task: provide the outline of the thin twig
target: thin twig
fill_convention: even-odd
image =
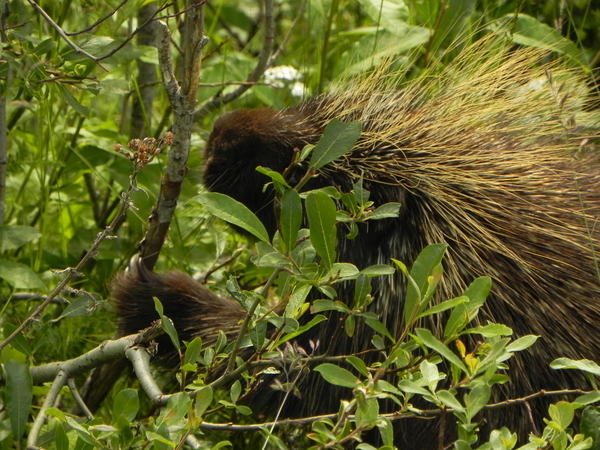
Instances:
[[[108,72],[109,71],[99,63],[100,59],[88,53],[84,50],[78,46],[72,41],[70,39],[61,27],[53,21],[53,19],[33,0],[27,0],[33,7],[57,32],[70,47],[77,53],[81,54],[91,60],[95,62],[103,69]]]
[[[115,14],[120,8],[126,4],[130,0],[122,0],[122,2],[118,5],[109,13],[105,16],[101,18],[94,23],[88,27],[82,30],[75,32],[70,32],[72,33],[64,32],[68,36],[74,36],[78,35],[83,34],[92,30],[99,25]]]
[[[92,257],[96,256],[99,247],[103,240],[112,234],[127,211],[133,206],[131,202],[131,194],[138,190],[136,178],[139,173],[151,160],[157,153],[152,155],[148,155],[146,160],[132,160],[134,163],[134,169],[133,173],[129,178],[129,185],[127,191],[122,196],[120,207],[110,224],[102,231],[97,235],[96,239],[88,251],[74,268],[67,268],[59,273],[66,273],[65,278],[60,282],[52,292],[20,326],[0,344],[0,351],[17,336],[40,318],[41,314],[44,310],[65,288],[71,281],[74,277],[81,277],[81,270]]]
[[[112,56],[120,50],[130,41],[145,27],[152,22],[160,20],[161,19],[156,17],[159,13],[173,5],[175,3],[168,3],[163,6],[153,13],[151,17],[138,27],[131,33],[127,37],[124,41],[108,53],[98,58],[99,61],[106,59]]]
[[[253,303],[247,313],[246,318],[243,322],[231,352],[225,374],[227,374],[233,371],[238,353],[245,336],[247,329],[256,309],[260,303],[261,299],[266,296],[268,290],[279,275],[282,269],[276,269],[271,275],[269,279],[261,291],[256,297]]]
[[[300,5],[298,12],[290,28],[286,34],[284,38],[277,49],[273,54],[270,59],[269,63],[269,67],[274,65],[274,62],[279,56],[283,51],[292,35],[295,29],[303,15],[308,0],[303,0]]]
[[[273,52],[275,32],[274,17],[274,5],[273,0],[264,0],[265,13],[264,14],[264,43],[256,65],[254,69],[246,79],[246,84],[241,85],[236,89],[224,95],[218,95],[207,101],[196,110],[194,114],[194,121],[197,121],[204,117],[212,111],[230,102],[239,97],[250,88],[251,84],[257,82],[264,73],[272,61],[271,56]]]
[[[53,406],[55,400],[59,394],[62,388],[67,383],[68,375],[65,371],[60,370],[56,376],[46,397],[41,408],[36,417],[29,432],[27,440],[27,449],[36,449],[37,440],[46,419],[46,411]]]

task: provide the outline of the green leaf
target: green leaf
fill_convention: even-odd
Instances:
[[[368,377],[369,373],[367,366],[363,360],[355,356],[347,356],[346,361],[350,363],[357,371],[363,375],[363,376]]]
[[[320,373],[325,380],[331,384],[349,388],[354,388],[359,383],[359,379],[347,370],[333,364],[326,363],[318,366],[313,370]]]
[[[596,363],[592,361],[588,360],[574,360],[567,358],[558,358],[551,362],[550,367],[554,369],[577,369],[600,377],[600,366]]]
[[[46,290],[46,286],[35,272],[34,272],[27,266],[23,264],[10,261],[0,260],[0,278],[4,279],[10,285],[17,289],[35,289]]]
[[[416,334],[423,343],[424,345],[440,354],[442,356],[452,364],[461,369],[464,373],[468,373],[468,372],[463,362],[445,345],[434,337],[430,330],[420,328],[415,330]]]
[[[562,430],[566,429],[570,425],[574,418],[574,408],[572,404],[568,402],[564,401],[560,401],[555,404],[550,405],[549,410],[550,419],[559,424]]]
[[[344,323],[344,327],[343,327],[345,332],[348,337],[353,337],[356,327],[356,321],[355,316],[351,315],[345,317]]]
[[[281,173],[277,172],[265,167],[259,166],[255,170],[271,178],[273,181],[278,183],[290,189],[291,189],[291,187],[286,181],[283,177]]]
[[[54,430],[54,441],[56,450],[69,450],[69,440],[62,423],[58,423]]]
[[[14,337],[9,345],[23,354],[28,356],[32,356],[32,352],[31,347],[22,332]],[[13,333],[18,327],[8,322],[3,325],[3,334],[5,339]]]
[[[368,215],[368,220],[379,220],[389,218],[394,218],[399,217],[400,203],[396,203],[392,202],[393,203],[387,203],[377,208]]]
[[[580,430],[583,435],[589,438],[593,439],[595,445],[592,449],[597,450],[600,445],[600,408],[588,406],[583,411],[580,424]]]
[[[210,405],[213,399],[213,389],[209,386],[205,386],[199,390],[196,394],[195,399],[195,412],[197,417],[201,418],[204,413]]]
[[[226,195],[218,193],[202,193],[190,199],[203,205],[212,214],[222,219],[247,231],[259,239],[264,242],[269,242],[269,236],[264,226],[256,216],[246,206]]]
[[[293,292],[289,299],[284,312],[284,317],[296,317],[301,308],[305,303],[306,299],[312,288],[312,286],[305,284],[298,283],[294,287]]]
[[[429,389],[433,392],[436,390],[438,382],[444,379],[444,375],[439,373],[437,366],[433,364],[426,360],[423,360],[420,365],[419,368],[424,381],[426,382]]]
[[[182,421],[188,412],[191,400],[189,396],[186,393],[180,392],[172,395],[169,399],[166,407],[162,410],[158,419],[157,420],[157,425],[166,425],[167,427],[176,426],[180,426]]]
[[[236,380],[232,385],[230,389],[230,398],[233,404],[235,404],[239,398],[241,394],[242,388],[240,380]]]
[[[321,192],[316,192],[308,195],[306,199],[306,212],[308,217],[310,232],[310,240],[315,250],[322,260],[326,268],[331,269],[336,258],[336,254],[335,250],[337,233],[336,224],[336,208],[332,198]]]
[[[504,35],[506,31],[506,23],[510,23],[511,35],[515,43],[526,46],[548,50],[569,56],[574,60],[582,67],[587,68],[588,66],[585,56],[572,41],[562,36],[560,32],[546,24],[541,22],[536,18],[526,14],[518,14],[515,21],[515,15],[510,13],[487,26],[491,29]]]
[[[370,277],[373,277],[385,275],[391,275],[395,273],[395,269],[387,264],[381,264],[377,265],[369,266],[360,272]]]
[[[464,296],[460,297],[445,301],[426,310],[417,317],[420,318],[435,314],[454,308],[459,305],[465,303],[469,301],[468,297]]]
[[[243,405],[235,405],[235,408],[237,412],[243,415],[245,415],[247,416],[252,414],[252,410],[247,406]]]
[[[371,284],[369,279],[367,275],[363,273],[360,273],[355,282],[355,287],[353,300],[354,302],[354,309],[359,308],[364,305],[368,295],[371,293]]]
[[[86,295],[82,295],[77,298],[70,302],[70,303],[61,314],[58,318],[52,320],[55,322],[57,322],[65,318],[74,317],[78,317],[90,314],[94,312],[97,302],[92,298]]]
[[[87,444],[92,448],[100,447],[97,442],[88,429],[87,429],[77,422],[74,418],[67,416],[66,420],[70,428],[74,429],[79,439]],[[86,446],[82,448],[87,448]]]
[[[295,246],[299,230],[302,223],[302,215],[303,217],[302,205],[300,197],[296,190],[286,190],[283,195],[281,201],[281,214],[280,222],[282,238],[286,246],[287,251],[290,252]]]
[[[410,46],[402,47],[403,51],[410,49],[427,42],[431,37],[431,30],[421,27],[412,26],[407,22],[410,16],[408,7],[406,2],[400,1],[360,0],[359,2],[370,17],[380,26],[389,32],[400,37],[395,39],[400,41],[409,40]],[[402,50],[397,52],[402,53]]]
[[[464,397],[469,423],[474,416],[486,406],[489,400],[491,395],[491,391],[490,386],[486,385],[477,385]]]
[[[516,433],[511,433],[505,426],[499,430],[494,430],[490,433],[490,437],[491,449],[496,450],[511,450],[517,444],[518,438]],[[535,450],[539,449],[538,448],[537,444],[532,448]],[[524,447],[520,447],[520,450],[524,450]]]
[[[357,278],[360,272],[356,266],[352,264],[348,263],[334,263],[330,271],[326,276],[328,278],[334,278],[336,283],[345,280],[351,280]]]
[[[594,392],[587,394],[582,395],[578,397],[574,400],[574,403],[577,403],[582,405],[586,405],[600,401],[600,391],[594,391]]]
[[[393,444],[394,428],[391,421],[384,417],[380,417],[377,425],[384,445],[390,449],[394,448]]]
[[[28,365],[14,360],[8,360],[4,365],[6,373],[6,406],[14,438],[19,439],[23,436],[29,416],[33,397],[32,384],[32,380]]]
[[[430,281],[433,281],[432,275],[434,274],[434,270],[440,265],[443,257],[447,248],[447,244],[434,244],[426,247],[419,255],[411,268],[410,276],[415,283],[408,283],[404,308],[404,316],[405,324],[408,325],[412,318],[417,317],[427,306],[425,296],[429,289]]]
[[[479,334],[485,337],[489,337],[506,336],[512,335],[513,331],[511,328],[501,324],[488,324],[490,325],[480,326],[474,327],[465,331],[464,334]]]
[[[322,300],[317,300],[312,303],[311,308],[311,313],[313,314],[325,311],[332,310],[344,313],[350,313],[350,308],[346,304],[340,301]]]
[[[257,350],[261,349],[264,343],[266,337],[267,327],[267,322],[265,321],[256,322],[256,326],[249,330],[249,335],[252,343],[255,349]]]
[[[258,254],[252,258],[252,262],[257,266],[260,267],[283,268],[289,265],[289,260],[283,254],[270,244],[266,242],[257,242],[256,247]]]
[[[89,117],[89,109],[78,102],[73,95],[65,85],[61,83],[57,84],[61,89],[68,104],[79,114],[85,117]]]
[[[135,418],[139,410],[139,401],[138,392],[133,389],[126,389],[117,393],[114,400],[111,425],[115,425],[119,419],[121,417],[125,418],[127,422],[132,422]]]
[[[367,398],[363,395],[359,395],[356,397],[358,406],[356,412],[356,427],[365,427],[377,425],[376,424],[379,413],[379,404],[376,398]]]
[[[362,125],[358,122],[344,123],[336,119],[332,119],[326,126],[322,136],[313,151],[311,157],[309,165],[311,169],[317,170],[351,150],[359,139],[362,129]]]
[[[19,248],[29,242],[31,242],[39,238],[42,234],[36,229],[31,227],[21,226],[0,226],[0,253],[4,252],[8,250],[13,250]]]
[[[367,319],[366,318],[365,323],[367,325],[378,333],[387,337],[395,344],[395,340],[389,331],[381,321],[373,319]]]
[[[427,397],[431,395],[429,391],[415,383],[408,380],[401,380],[398,384],[399,389],[403,392],[416,394]]]
[[[444,337],[448,337],[456,334],[463,330],[469,322],[475,318],[480,308],[484,303],[491,289],[492,283],[490,277],[479,277],[472,282],[464,293],[464,296],[468,297],[469,301],[455,308],[452,312],[448,320],[444,329]]]
[[[199,337],[197,337],[187,344],[184,359],[184,364],[192,364],[196,363],[199,359],[202,347],[202,339]]]
[[[56,47],[56,43],[52,38],[48,38],[39,43],[33,50],[32,52],[36,55],[41,57],[45,54],[51,52]]]
[[[455,397],[452,393],[446,390],[439,390],[436,394],[440,401],[446,406],[456,411],[460,412],[465,413],[465,409]]]
[[[283,343],[300,335],[313,327],[318,324],[328,319],[322,315],[317,315],[308,323],[300,327],[294,332],[290,333],[286,335],[278,341],[277,341],[273,347],[277,347]]]
[[[512,352],[521,351],[526,349],[533,345],[537,340],[540,336],[531,335],[527,335],[519,338],[507,345],[506,351]]]
[[[168,317],[163,314],[163,306],[158,298],[153,297],[155,308],[159,315],[161,320],[161,325],[162,329],[166,332],[174,346],[179,354],[181,354],[181,347],[177,332],[172,321]]]

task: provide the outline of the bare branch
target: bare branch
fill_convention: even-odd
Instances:
[[[158,320],[155,324],[137,334],[128,336],[114,340],[105,341],[97,347],[82,355],[73,359],[61,362],[56,362],[29,368],[34,385],[49,381],[56,377],[59,371],[67,372],[70,376],[75,377],[100,365],[116,359],[122,358],[128,348],[149,342],[164,333]]]
[[[226,104],[239,97],[251,87],[253,83],[257,82],[264,73],[272,61],[271,56],[273,52],[275,31],[274,18],[274,5],[273,0],[264,0],[264,43],[257,63],[254,69],[243,84],[233,91],[226,94],[214,97],[200,106],[194,114],[194,121],[200,120],[212,111]]]
[[[146,267],[151,271],[154,267],[168,231],[176,207],[183,179],[187,171],[186,166],[190,150],[193,121],[199,77],[202,51],[208,40],[203,34],[203,12],[204,0],[189,0],[190,4],[185,17],[183,52],[184,56],[183,79],[180,86],[175,76],[171,59],[170,33],[166,24],[159,25],[158,47],[160,68],[166,92],[173,110],[174,117],[173,126],[174,141],[167,158],[167,163],[161,183],[161,189],[149,219],[148,231],[140,246],[140,254]]]
[[[145,347],[135,346],[127,349],[125,354],[132,364],[137,378],[142,388],[153,404],[161,404],[162,400],[163,394],[153,377],[150,367],[150,354]]]
[[[36,449],[37,440],[46,419],[46,411],[52,407],[62,388],[67,383],[68,375],[65,371],[60,370],[57,374],[47,395],[40,410],[37,415],[29,432],[27,440],[27,449]]]
[[[302,0],[300,7],[296,16],[290,28],[277,49],[273,54],[269,62],[269,67],[273,66],[274,62],[279,56],[283,51],[287,44],[304,13],[305,7],[309,0]]]
[[[126,4],[130,0],[122,0],[122,2],[118,5],[109,13],[105,16],[101,18],[88,27],[82,30],[75,32],[70,32],[72,33],[64,32],[68,36],[74,36],[88,32],[92,30],[99,25],[115,14],[120,8]]]
[[[99,63],[100,59],[88,53],[79,47],[72,41],[69,38],[62,28],[57,24],[53,20],[34,0],[27,0],[33,7],[57,32],[63,39],[75,52],[80,54],[95,62],[103,69],[106,71],[108,70]]]
[[[39,319],[44,310],[67,286],[73,278],[81,276],[81,271],[88,261],[95,256],[101,243],[112,234],[128,210],[132,208],[131,197],[132,193],[138,190],[136,177],[139,173],[156,155],[161,150],[153,146],[147,145],[137,148],[133,155],[123,151],[132,161],[134,166],[133,173],[129,178],[129,185],[127,191],[123,193],[120,206],[111,223],[99,233],[90,248],[79,262],[74,268],[69,268],[56,273],[66,273],[65,277],[26,320],[0,344],[0,351],[5,347],[18,335]],[[159,146],[166,145],[162,141]],[[170,145],[170,134],[168,142]],[[139,142],[146,143],[146,140]],[[133,143],[140,140],[134,140]]]
[[[122,43],[105,55],[97,59],[99,60],[103,60],[108,58],[112,56],[120,50],[130,41],[145,27],[154,21],[157,21],[156,16],[161,12],[173,5],[175,3],[169,3],[164,5],[152,14],[152,16],[139,26],[130,34],[127,37]]]

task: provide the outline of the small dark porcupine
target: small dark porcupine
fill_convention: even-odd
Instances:
[[[518,336],[536,333],[544,338],[524,355],[510,359],[511,382],[503,386],[502,398],[515,398],[544,389],[585,388],[583,377],[550,369],[548,364],[559,356],[600,360],[597,337],[600,326],[600,280],[594,252],[600,242],[596,224],[600,213],[600,182],[595,155],[589,148],[600,127],[583,111],[588,89],[580,76],[557,63],[540,64],[542,53],[534,50],[486,54],[487,49],[471,49],[441,73],[400,88],[393,77],[381,71],[363,81],[351,80],[334,92],[281,111],[266,109],[232,111],[217,120],[206,145],[204,182],[209,190],[228,194],[253,210],[273,234],[276,228],[272,191],[262,191],[267,178],[254,169],[260,165],[280,172],[290,165],[294,152],[308,144],[315,144],[329,120],[360,121],[364,129],[355,149],[322,169],[306,188],[333,185],[345,193],[360,176],[374,203],[401,202],[400,217],[365,224],[356,239],[338,241],[338,259],[362,267],[398,259],[409,265],[427,244],[447,243],[449,247],[444,263],[445,275],[437,290],[436,299],[445,300],[459,296],[473,279],[484,274],[493,277],[493,290],[478,320],[508,324]],[[202,305],[187,308],[182,298],[198,288],[167,276],[145,275],[153,296],[163,292],[181,309],[170,315],[177,327],[179,315],[193,333],[207,336],[220,326],[231,332],[236,322],[223,311],[214,312],[223,322],[205,325]],[[374,288],[375,300],[371,306],[392,333],[398,335],[402,326],[404,286],[400,275],[378,281]],[[321,377],[309,376],[301,382],[302,407],[288,414],[336,412],[340,391],[323,388]],[[490,427],[508,426],[525,438],[531,429],[524,406],[510,411],[486,415]],[[354,339],[339,335],[331,354],[341,355],[370,348],[371,332],[358,324]],[[415,436],[415,431],[400,436],[414,448],[428,448],[436,433]],[[120,305],[128,294],[144,284],[133,281],[118,285],[115,295]],[[323,322],[316,337],[327,343],[338,324],[336,319]],[[136,326],[127,325],[129,319],[120,313],[124,330],[142,328],[140,317],[130,317]],[[218,309],[227,305],[208,293],[204,302]],[[299,166],[291,172],[291,185],[306,170]],[[540,427],[544,404],[539,403],[535,419]],[[229,305],[236,314],[241,314],[239,306]],[[442,325],[432,321],[434,331]]]

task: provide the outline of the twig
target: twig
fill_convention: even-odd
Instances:
[[[239,247],[231,256],[227,258],[222,262],[218,264],[211,266],[202,278],[202,284],[206,284],[211,275],[216,271],[225,266],[229,264],[237,259],[244,249]]]
[[[95,348],[78,357],[66,361],[50,363],[30,368],[33,384],[38,384],[49,381],[55,378],[59,371],[68,372],[70,376],[75,377],[93,368],[110,361],[124,357],[127,348],[149,342],[164,333],[160,325],[159,320],[155,324],[139,333],[114,340],[105,341]]]
[[[119,209],[110,224],[101,232],[97,235],[96,239],[86,254],[84,255],[75,268],[67,268],[59,273],[66,273],[65,278],[60,282],[52,292],[20,326],[0,344],[0,351],[18,335],[32,324],[39,319],[43,311],[65,288],[74,277],[81,277],[81,270],[91,258],[95,256],[102,241],[111,235],[128,209],[133,207],[130,199],[133,192],[138,190],[136,178],[139,173],[160,151],[163,145],[170,145],[172,136],[165,137],[165,141],[157,144],[154,140],[143,141],[135,140],[129,144],[133,144],[132,148],[136,148],[136,152],[132,155],[124,151],[121,152],[128,156],[132,161],[134,165],[133,173],[129,178],[129,185],[127,191],[123,193]],[[154,143],[153,147],[150,145]]]
[[[67,381],[68,386],[72,395],[76,402],[79,406],[81,410],[85,415],[88,420],[92,420],[94,419],[93,415],[84,402],[80,395],[76,385],[74,377],[70,377]]]
[[[265,297],[270,287],[280,274],[281,269],[276,269],[271,275],[265,286],[261,290],[260,294],[257,295],[253,303],[249,309],[246,318],[242,324],[235,343],[234,344],[225,373],[226,374],[230,373],[234,368],[236,359],[238,352],[241,347],[247,329],[256,309],[260,303],[261,298]]]
[[[284,38],[277,49],[273,54],[270,59],[268,67],[273,66],[274,62],[279,56],[287,45],[287,44],[300,20],[302,17],[308,0],[303,0],[300,5],[298,12],[292,24],[289,29]]]
[[[156,16],[161,12],[166,9],[173,5],[175,3],[169,3],[164,5],[155,12],[153,13],[151,17],[139,26],[131,33],[127,37],[124,41],[112,50],[106,54],[98,58],[99,61],[106,59],[112,56],[116,53],[122,48],[130,41],[145,27],[152,22],[159,20]]]
[[[8,155],[7,148],[7,131],[6,108],[6,96],[1,94],[0,99],[0,226],[4,226],[5,212],[6,178],[6,172]],[[8,4],[4,4],[5,8],[0,11],[0,42],[6,42],[7,38],[5,32],[5,20],[8,13]],[[11,81],[12,75],[11,65],[9,63],[8,65],[5,88],[7,92]]]
[[[59,394],[63,386],[67,383],[68,377],[67,373],[61,370],[60,370],[56,376],[40,410],[33,423],[27,439],[27,449],[36,449],[37,440],[46,419],[46,411],[53,406],[55,400]]]
[[[150,354],[145,347],[135,346],[127,349],[125,353],[126,356],[132,364],[137,378],[142,388],[154,405],[163,403],[162,401],[163,394],[153,377],[150,368]]]
[[[290,425],[298,425],[309,424],[317,421],[326,419],[333,420],[338,417],[338,413],[329,414],[309,417],[268,422],[240,425],[234,425],[230,423],[224,424],[204,422],[200,425],[201,428],[213,430],[232,431],[257,431],[266,428],[272,428]],[[582,395],[591,393],[597,391],[569,390],[563,390],[559,391],[542,391],[520,399],[512,399],[492,405],[488,405],[487,410],[491,406],[503,407],[514,404],[525,402],[530,399],[548,396],[573,395]],[[386,418],[391,421],[420,418],[424,420],[428,420],[441,414],[441,409],[434,410],[422,410],[418,413],[396,413],[380,414],[379,417]],[[355,415],[349,415],[348,420],[355,420]],[[445,413],[451,413],[455,410],[448,408]]]
[[[203,34],[203,0],[191,0],[191,6],[186,13],[184,28],[184,48],[183,78],[181,85],[177,82],[172,65],[170,46],[171,42],[169,28],[162,22],[158,22],[158,45],[159,62],[164,86],[175,116],[173,126],[174,142],[168,154],[160,191],[150,216],[148,230],[144,239],[140,245],[140,254],[147,269],[152,270],[157,260],[170,225],[181,189],[181,184],[187,171],[187,164],[191,143],[191,136],[201,62],[201,51],[208,41]]]
[[[103,69],[108,72],[109,71],[99,63],[100,59],[88,53],[79,47],[72,41],[69,38],[62,28],[57,24],[53,20],[34,0],[27,0],[33,7],[57,32],[70,47],[77,53],[81,54],[91,60],[95,62]]]
[[[226,104],[239,97],[250,88],[251,84],[257,82],[271,63],[271,56],[273,52],[275,31],[274,18],[274,7],[273,0],[264,0],[265,13],[264,14],[264,43],[256,65],[254,69],[246,80],[246,84],[241,85],[235,90],[224,95],[218,95],[209,100],[199,107],[194,114],[194,120],[198,121],[214,110]]]
[[[109,13],[95,22],[91,25],[84,29],[76,32],[70,32],[72,33],[64,32],[68,36],[74,36],[88,32],[92,30],[99,25],[109,18],[113,16],[120,8],[126,4],[130,0],[122,0],[122,2],[118,5]]]

